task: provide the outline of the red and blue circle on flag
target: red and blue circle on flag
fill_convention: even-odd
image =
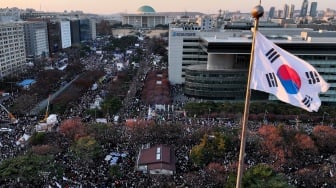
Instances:
[[[299,75],[294,69],[287,65],[282,65],[278,68],[277,75],[281,83],[285,89],[287,93],[292,94],[297,94],[299,91],[301,87],[301,80]]]

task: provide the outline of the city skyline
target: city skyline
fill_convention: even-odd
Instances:
[[[175,0],[168,1],[148,0],[126,0],[122,1],[118,0],[86,0],[85,4],[82,0],[28,0],[2,0],[1,2],[2,8],[11,8],[16,7],[22,9],[31,8],[38,10],[49,12],[78,11],[82,11],[86,13],[103,14],[126,13],[134,13],[140,6],[147,5],[153,7],[156,12],[200,12],[208,14],[217,13],[219,9],[223,10],[238,11],[249,13],[255,6],[259,4],[259,0],[250,1],[236,0],[211,0],[210,3],[199,0],[185,0],[181,1]],[[284,4],[294,4],[298,11],[301,7],[303,0],[287,0],[274,2],[273,0],[263,0],[261,4],[267,12],[272,5],[277,9],[283,9]],[[309,10],[311,2],[318,2],[317,10],[324,10],[327,8],[336,9],[336,6],[334,0],[317,0],[311,1],[309,1]]]

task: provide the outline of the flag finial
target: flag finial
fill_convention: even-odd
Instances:
[[[251,13],[253,17],[257,19],[263,16],[264,12],[264,10],[262,6],[260,5],[256,5],[258,6],[254,7]]]

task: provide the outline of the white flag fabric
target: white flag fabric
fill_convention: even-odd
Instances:
[[[275,95],[279,100],[304,109],[310,112],[318,110],[321,104],[321,101],[319,97],[319,92],[326,92],[329,88],[329,84],[322,78],[314,67],[307,62],[282,49],[269,40],[258,31],[257,31],[255,40],[254,57],[254,61],[252,69],[251,81],[250,88],[253,89],[263,91]]]

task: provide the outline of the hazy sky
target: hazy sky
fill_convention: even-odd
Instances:
[[[12,7],[16,7],[24,9],[27,8],[32,8],[36,10],[62,12],[65,10],[69,11],[74,10],[81,10],[86,13],[107,14],[123,12],[134,13],[140,7],[144,5],[148,5],[154,8],[156,12],[174,11],[179,12],[190,11],[188,12],[196,11],[206,13],[217,13],[219,9],[234,11],[239,10],[242,12],[250,12],[255,6],[259,4],[259,0],[0,0],[0,4],[1,8]],[[294,4],[296,10],[300,9],[303,0],[262,0],[262,5],[267,12],[271,6],[275,6],[278,9],[283,9],[284,4]],[[327,8],[336,9],[336,0],[313,0],[318,2],[318,10],[324,10]],[[308,0],[309,4],[309,8],[312,0]]]

